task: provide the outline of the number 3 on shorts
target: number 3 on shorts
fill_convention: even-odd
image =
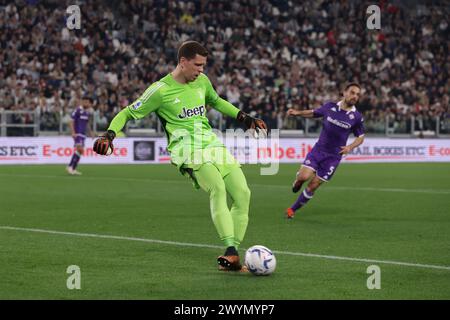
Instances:
[[[332,165],[329,169],[329,172],[327,172],[327,175],[332,175],[334,171],[335,167],[333,166]]]

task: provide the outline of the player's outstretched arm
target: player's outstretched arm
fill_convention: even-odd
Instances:
[[[126,107],[115,116],[111,122],[106,133],[99,137],[94,143],[93,150],[97,153],[103,155],[107,155],[111,154],[113,150],[113,146],[112,142],[118,132],[120,132],[129,120],[134,119],[140,119],[157,110],[161,104],[161,100],[160,89],[166,84],[159,82],[155,82],[135,101],[130,105]]]
[[[100,137],[95,140],[93,147],[94,152],[101,155],[108,155],[112,153],[114,149],[113,142],[117,132],[120,132],[127,122],[129,120],[133,118],[128,108],[125,108],[116,115],[111,122],[109,127],[106,133],[102,134]]]
[[[287,115],[290,116],[299,116],[305,118],[313,118],[314,116],[314,111],[312,110],[300,110],[290,109],[287,111]]]
[[[258,132],[265,129],[267,133],[268,128],[264,121],[260,119],[251,116],[240,110],[236,107],[227,101],[219,97],[213,104],[214,108],[220,112],[224,114],[234,118],[245,125],[246,129],[254,129]]]
[[[216,110],[226,115],[236,119],[245,125],[247,129],[253,129],[259,134],[260,131],[264,131],[267,135],[268,128],[264,121],[260,119],[254,118],[240,110],[232,104],[218,96],[211,83],[208,78],[204,75],[204,80],[206,83],[206,103],[213,106]]]
[[[117,114],[116,115],[112,120],[108,128],[108,131],[112,131],[116,134],[121,131],[128,121],[134,118],[131,113],[129,108],[127,107],[126,107]]]

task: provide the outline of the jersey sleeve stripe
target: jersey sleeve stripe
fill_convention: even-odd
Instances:
[[[160,82],[155,87],[151,88],[146,92],[145,91],[141,98],[143,104],[144,103],[151,97],[151,95],[164,85],[164,83]]]

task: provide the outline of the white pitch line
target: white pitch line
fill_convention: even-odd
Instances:
[[[7,230],[30,232],[50,234],[83,237],[98,238],[119,240],[134,241],[160,244],[177,246],[192,247],[204,248],[223,249],[223,246],[203,244],[181,242],[142,238],[108,235],[84,233],[79,233],[59,231],[39,229],[7,226],[0,226],[0,229]],[[385,260],[358,258],[318,254],[295,252],[273,250],[273,253],[285,255],[311,257],[324,259],[339,260],[357,262],[374,263],[405,266],[410,267],[444,270],[450,270],[450,266],[446,266],[422,264]]]
[[[29,228],[13,227],[9,226],[0,226],[0,229],[9,230],[31,232],[42,233],[60,235],[65,235],[83,237],[99,238],[120,240],[137,241],[142,242],[162,244],[180,246],[194,247],[207,248],[221,249],[224,248],[220,246],[203,244],[187,243],[173,241],[169,241],[153,239],[140,238],[109,235],[82,233],[67,232],[61,231],[49,230]]]
[[[117,177],[89,177],[85,176],[81,177],[77,177],[62,175],[61,176],[55,175],[29,175],[7,174],[0,174],[0,176],[31,178],[52,178],[69,179],[74,182],[80,182],[84,180],[94,180],[119,181],[142,182],[150,182],[165,183],[180,184],[181,180],[172,180],[150,179],[127,178]],[[436,194],[450,194],[450,190],[446,189],[413,189],[391,188],[356,187],[334,186],[328,186],[324,188],[320,190],[333,190],[338,191],[343,190],[364,191],[387,192],[413,193]],[[269,186],[275,188],[282,188],[290,191],[291,185],[277,185],[255,184],[250,184],[251,187],[261,187],[266,188]]]

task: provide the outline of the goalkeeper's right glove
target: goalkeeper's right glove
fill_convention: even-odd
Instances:
[[[116,135],[114,131],[110,130],[107,131],[107,132],[95,140],[93,147],[94,152],[101,155],[109,155],[113,153],[114,147],[112,142]]]

